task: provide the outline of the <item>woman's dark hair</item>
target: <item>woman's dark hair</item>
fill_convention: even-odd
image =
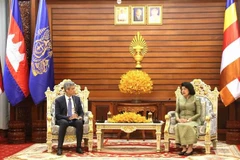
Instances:
[[[190,96],[191,95],[195,95],[195,91],[193,85],[189,82],[184,82],[181,84],[181,89],[183,86],[186,87],[189,91]]]

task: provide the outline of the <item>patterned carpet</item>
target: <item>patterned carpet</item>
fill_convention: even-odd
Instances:
[[[63,156],[56,156],[56,144],[54,144],[52,153],[47,153],[47,149],[46,144],[35,144],[5,159],[6,160],[24,160],[26,159],[31,160],[35,160],[39,159],[46,160],[58,159],[60,160],[67,159],[71,160],[80,159],[109,160],[163,160],[168,159],[175,160],[179,159],[198,160],[235,160],[240,159],[240,152],[237,147],[238,146],[232,145],[228,145],[220,141],[217,145],[217,149],[212,151],[211,155],[204,155],[204,147],[203,142],[200,142],[194,146],[194,155],[187,157],[178,155],[179,149],[180,148],[176,148],[173,142],[171,143],[170,152],[164,152],[164,145],[161,146],[161,152],[159,153],[156,152],[156,145],[154,140],[148,140],[144,141],[140,140],[128,140],[130,141],[122,140],[116,140],[110,139],[104,141],[104,147],[101,152],[96,152],[96,139],[94,143],[94,148],[93,152],[87,152],[87,148],[84,148],[85,151],[84,154],[79,154],[75,152],[75,143],[65,143],[63,150]]]
[[[0,160],[1,160],[5,157],[10,156],[28,147],[32,145],[33,143],[28,142],[30,143],[18,144],[8,144],[8,143],[7,139],[0,136]]]

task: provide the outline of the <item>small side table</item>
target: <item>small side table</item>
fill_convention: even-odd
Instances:
[[[161,140],[161,129],[164,122],[161,121],[160,123],[106,123],[108,122],[102,123],[96,123],[97,144],[97,151],[101,151],[101,150],[103,146],[104,132],[102,131],[107,130],[120,130],[125,132],[126,133],[131,133],[137,130],[155,130],[156,136],[156,152],[160,152]]]
[[[127,112],[142,113],[142,116],[146,116],[144,117],[148,118],[147,115],[150,111],[153,115],[152,119],[154,120],[157,119],[157,104],[155,103],[118,103],[117,105],[117,109],[119,113],[122,112]],[[145,132],[146,131],[142,130],[142,135],[144,141],[145,139]],[[128,132],[127,136],[127,140],[129,140],[130,135]],[[119,131],[118,136],[120,139],[121,132],[120,133]],[[153,134],[154,136],[154,133]]]

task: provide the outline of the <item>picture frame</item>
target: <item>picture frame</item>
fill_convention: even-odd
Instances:
[[[162,25],[163,23],[162,17],[163,17],[162,5],[150,5],[152,6],[147,6],[147,24],[150,25]]]
[[[131,10],[130,8],[131,12],[131,24],[136,25],[142,25],[146,24],[146,7],[144,6],[130,6]]]
[[[130,16],[129,6],[114,6],[114,24],[117,25],[126,25],[130,24],[129,21],[130,23],[130,18],[129,14]]]

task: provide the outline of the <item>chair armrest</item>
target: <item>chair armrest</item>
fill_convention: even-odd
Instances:
[[[175,115],[175,111],[169,111],[165,116],[166,123],[165,124],[164,133],[168,133],[169,131],[170,125],[175,125],[176,123]]]
[[[92,134],[93,130],[93,116],[91,111],[86,111],[88,112],[85,112],[84,116],[84,120],[86,120],[85,123],[87,123],[89,127],[89,134],[91,132]]]
[[[217,119],[216,114],[211,114],[210,116],[206,116],[204,124],[206,127],[206,135],[213,135],[217,133]]]
[[[169,117],[170,125],[174,125],[178,122],[176,122],[175,111],[170,111],[166,114],[170,116]]]
[[[48,134],[52,134],[52,116],[51,115],[47,115],[47,132]]]
[[[175,117],[175,111],[169,111],[167,114],[171,117]]]
[[[47,124],[46,128],[47,126],[47,134],[50,134],[48,135],[52,134],[53,120],[55,120],[55,119],[52,114],[52,107],[51,109],[52,105],[51,104],[47,104],[50,106],[47,106],[47,115],[46,116]]]
[[[169,133],[170,121],[170,117],[167,113],[165,116],[165,122],[166,120],[164,130],[164,135],[165,135]]]

